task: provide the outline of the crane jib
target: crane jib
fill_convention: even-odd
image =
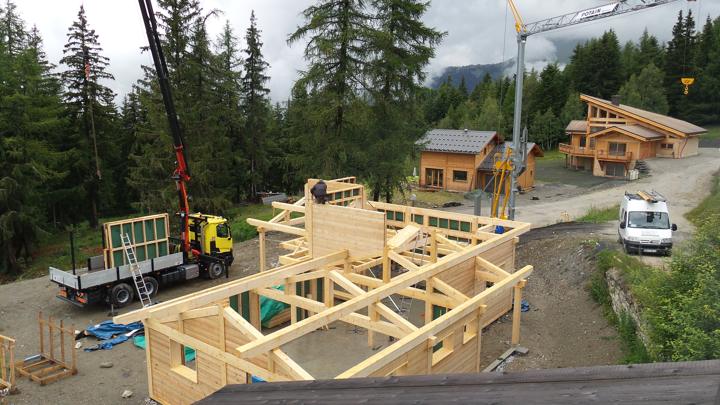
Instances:
[[[595,17],[601,15],[614,12],[618,9],[620,3],[612,3],[606,5],[585,10],[578,12],[572,20],[572,21],[576,21],[583,20],[587,18]]]

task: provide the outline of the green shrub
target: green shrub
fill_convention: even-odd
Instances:
[[[617,328],[622,343],[624,355],[623,362],[626,363],[647,363],[653,361],[644,345],[637,335],[637,327],[634,321],[630,316],[623,312],[617,318]]]
[[[599,208],[592,206],[585,215],[577,219],[577,222],[597,223],[601,223],[614,220],[618,218],[619,209],[619,205],[617,204],[610,207],[603,208]]]
[[[713,184],[711,192],[698,206],[686,214],[686,218],[698,226],[705,220],[714,215],[720,215],[720,173],[716,173],[713,179]]]

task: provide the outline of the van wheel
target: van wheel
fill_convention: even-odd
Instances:
[[[147,276],[143,278],[146,286],[146,290],[149,297],[155,297],[157,294],[159,286],[159,285],[158,281],[153,277]]]
[[[113,305],[118,308],[121,308],[127,305],[133,301],[134,295],[132,288],[128,284],[124,283],[119,283],[113,287],[110,291],[110,300]]]
[[[207,270],[207,274],[210,279],[216,279],[222,276],[224,272],[224,265],[218,262],[214,262],[209,264]]]

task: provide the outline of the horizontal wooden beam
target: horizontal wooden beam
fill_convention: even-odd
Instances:
[[[162,323],[170,322],[172,321],[187,320],[217,315],[219,312],[218,305],[213,305],[207,307],[195,309],[175,314],[172,315],[159,320]]]
[[[446,256],[440,259],[434,264],[428,265],[417,271],[411,271],[396,277],[383,286],[312,316],[290,326],[267,335],[263,338],[246,344],[240,347],[241,357],[246,358],[251,357],[287,343],[307,333],[344,317],[381,299],[443,272],[469,259],[487,251],[517,235],[526,231],[526,227],[519,227],[475,246],[468,247],[465,251]]]
[[[497,275],[499,277],[504,278],[510,276],[510,273],[504,270],[498,266],[484,258],[480,257],[476,257],[476,264],[486,270]]]
[[[182,312],[214,303],[231,296],[255,289],[277,285],[284,281],[288,277],[303,273],[336,263],[344,261],[348,256],[348,252],[344,250],[288,266],[283,266],[210,288],[145,308],[114,317],[113,322],[120,324],[125,324],[146,319],[151,317],[158,319]]]
[[[287,203],[274,201],[271,205],[275,208],[278,208],[287,211],[305,213],[306,206],[302,205],[290,204]]]
[[[408,287],[398,292],[398,294],[424,301],[428,301],[434,305],[451,309],[458,305],[456,301],[447,296],[435,293],[428,293],[424,290],[412,287]],[[384,284],[382,280],[380,279],[358,274],[346,274],[346,276],[355,283],[372,288],[377,288]]]
[[[260,227],[267,231],[276,231],[295,235],[302,236],[306,236],[306,232],[305,229],[293,227],[288,225],[284,225],[279,223],[274,223],[260,220],[252,218],[246,218],[247,223],[253,226]]]
[[[469,297],[437,277],[431,278],[433,287],[449,297],[454,300],[455,300],[458,305],[468,300]]]
[[[418,271],[422,268],[411,261],[411,260],[404,256],[394,251],[390,251],[389,254],[390,259],[391,259],[400,265],[408,270],[413,271]]]

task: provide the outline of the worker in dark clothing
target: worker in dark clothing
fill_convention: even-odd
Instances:
[[[319,182],[312,187],[310,191],[316,202],[320,204],[325,204],[327,196],[327,185],[323,180],[319,180]]]

